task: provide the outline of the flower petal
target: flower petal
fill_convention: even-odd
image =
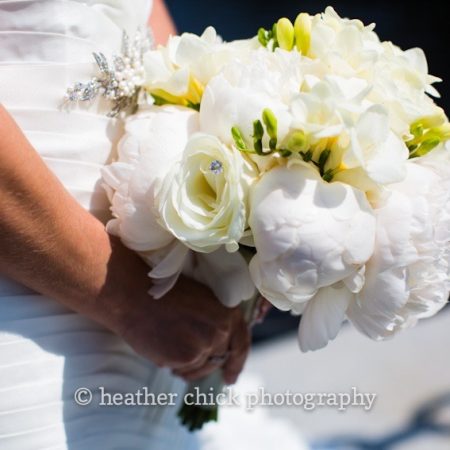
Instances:
[[[320,289],[316,296],[310,301],[302,315],[298,335],[300,348],[304,352],[316,350],[326,346],[328,342],[336,337],[345,319],[346,312],[352,298],[351,292],[341,283],[330,287]]]
[[[248,300],[254,296],[256,292],[255,287],[250,277],[248,265],[243,256],[239,252],[229,253],[222,247],[216,251],[206,254],[196,254],[195,257],[196,264],[185,268],[183,273],[210,287],[221,303],[228,307],[234,307],[244,300]]]

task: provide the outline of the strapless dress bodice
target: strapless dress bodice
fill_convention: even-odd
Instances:
[[[150,13],[151,0],[0,0],[0,101],[15,120],[33,146],[48,166],[80,204],[105,223],[109,217],[109,203],[102,187],[100,170],[114,155],[116,144],[123,132],[121,120],[106,117],[111,105],[103,99],[77,105],[64,105],[64,96],[68,87],[79,81],[88,81],[98,73],[92,52],[102,52],[108,57],[121,52],[123,31],[133,36],[137,29],[145,27]],[[0,295],[26,293],[26,288],[3,278],[0,273]]]

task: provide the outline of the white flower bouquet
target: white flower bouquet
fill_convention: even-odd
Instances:
[[[188,34],[172,37],[166,46],[146,51],[142,56],[141,81],[130,91],[141,101],[138,112],[128,118],[116,161],[102,171],[111,202],[113,217],[107,228],[149,263],[154,284],[150,293],[156,298],[163,297],[183,273],[208,285],[225,305],[234,306],[247,301],[247,309],[253,309],[256,291],[280,309],[302,315],[298,340],[303,351],[319,349],[334,339],[346,318],[369,338],[383,339],[436,313],[446,304],[449,292],[450,188],[450,125],[446,116],[429,96],[439,96],[432,84],[439,79],[429,75],[425,56],[419,48],[404,51],[389,42],[381,42],[371,26],[339,17],[331,7],[319,15],[300,14],[293,24],[285,17],[250,40],[223,42],[210,27],[200,36]],[[185,409],[182,418],[193,429],[217,414],[197,415]]]

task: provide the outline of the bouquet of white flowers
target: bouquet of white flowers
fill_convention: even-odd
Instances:
[[[302,315],[298,340],[303,351],[320,349],[336,336],[346,318],[371,339],[383,339],[434,314],[444,306],[449,295],[450,185],[450,125],[446,116],[428,95],[438,96],[423,53],[419,48],[403,51],[390,42],[381,42],[371,26],[339,17],[331,7],[321,15],[300,14],[293,23],[283,17],[269,30],[261,29],[253,39],[225,43],[209,28],[200,36],[188,34],[172,37],[166,46],[142,52],[138,67],[139,75],[122,95],[140,102],[138,112],[128,118],[116,161],[102,171],[114,215],[107,228],[149,263],[154,286],[150,293],[157,299],[169,291],[181,272],[208,285],[225,305],[234,306],[247,300],[247,309],[253,310],[256,291],[280,309]],[[194,415],[187,408],[181,414],[192,429],[216,414]]]

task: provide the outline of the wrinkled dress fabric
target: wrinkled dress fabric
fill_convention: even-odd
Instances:
[[[178,394],[178,404],[184,393],[185,383],[135,354],[123,341],[104,328],[52,300],[0,275],[0,450],[97,450],[186,449],[197,448],[194,438],[179,425],[176,416],[178,406],[100,406],[100,386],[106,393],[163,392]],[[107,57],[120,52],[123,29],[132,35],[139,26],[144,26],[152,4],[147,0],[30,0],[10,1],[0,0],[0,101],[14,118],[47,165],[79,203],[104,222],[109,218],[109,205],[100,181],[100,168],[111,160],[122,131],[121,121],[106,117],[109,105],[102,100],[69,109],[61,107],[66,88],[78,81],[87,81],[96,73],[92,52],[103,52]],[[89,388],[93,395],[91,405],[81,406],[74,401],[74,394],[78,388]]]

